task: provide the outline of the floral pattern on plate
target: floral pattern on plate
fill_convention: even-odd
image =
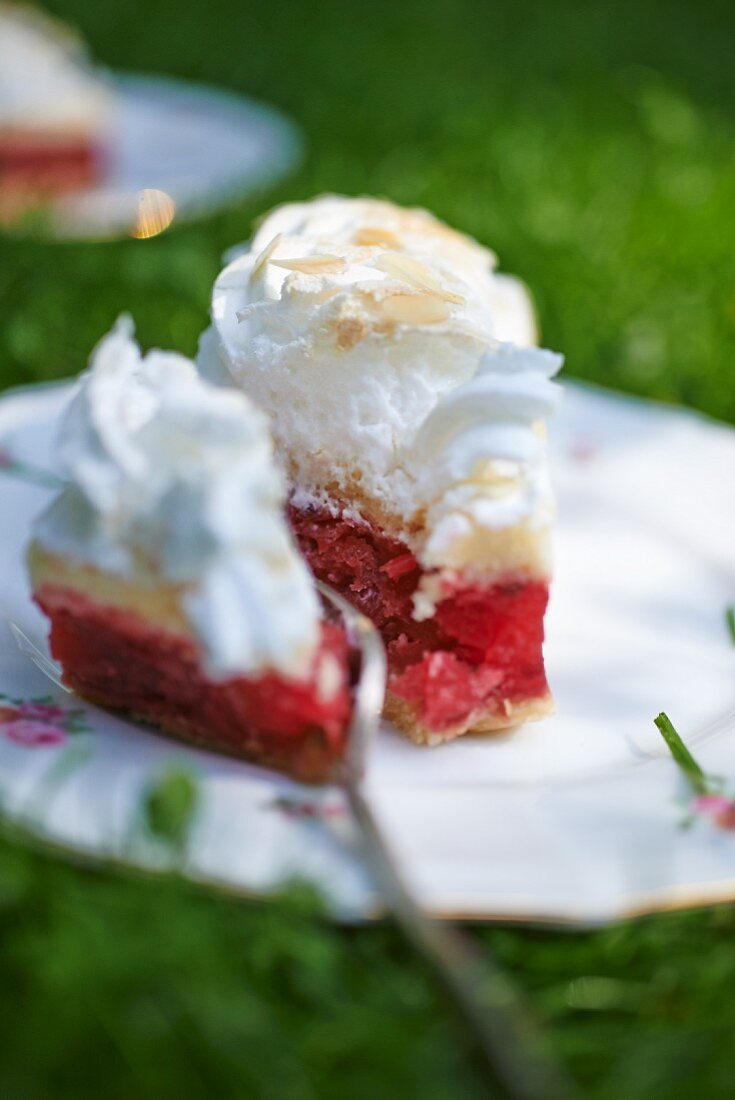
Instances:
[[[31,748],[56,747],[67,743],[71,736],[89,731],[84,711],[78,708],[72,709],[60,706],[54,702],[51,696],[38,697],[28,700],[14,699],[0,692],[0,736],[15,745]]]

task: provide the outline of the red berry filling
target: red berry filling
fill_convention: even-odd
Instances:
[[[87,138],[46,139],[42,136],[16,134],[0,137],[0,179],[5,187],[24,187],[39,192],[60,192],[89,185],[98,177],[101,171],[101,156],[99,151]]]
[[[336,661],[343,674],[338,690],[326,700],[319,695],[316,673],[301,683],[270,672],[257,678],[238,677],[214,682],[204,672],[195,645],[189,639],[151,626],[136,614],[97,604],[81,593],[45,583],[34,596],[51,622],[50,649],[63,668],[65,681],[72,689],[105,707],[127,711],[190,741],[278,768],[302,780],[318,782],[326,779],[341,756],[352,702],[347,679],[348,645],[343,631],[334,624],[324,623],[315,670],[327,656]]]
[[[542,653],[544,614],[548,597],[547,581],[508,576],[485,586],[447,587],[433,617],[419,622],[413,616],[413,598],[424,571],[404,543],[381,532],[375,525],[334,515],[326,507],[290,507],[290,520],[302,551],[316,576],[335,588],[377,624],[386,645],[389,662],[389,686],[392,693],[413,706],[422,725],[439,732],[465,723],[473,714],[487,711],[502,714],[508,705],[544,696],[548,693]]]

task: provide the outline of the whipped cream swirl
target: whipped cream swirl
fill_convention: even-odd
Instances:
[[[551,520],[552,500],[541,426],[560,401],[561,388],[550,380],[562,366],[562,357],[546,350],[502,344],[482,354],[475,376],[441,400],[419,430],[412,452],[419,496],[431,502],[427,519],[430,534],[423,552],[426,564],[440,563],[447,547],[470,534],[472,528],[499,529],[529,522],[541,526]]]
[[[57,454],[70,483],[38,521],[34,533],[42,547],[123,577],[180,586],[182,608],[200,645],[210,673],[220,676],[257,673],[272,668],[299,678],[308,673],[319,632],[319,606],[311,578],[293,543],[282,514],[283,486],[274,466],[266,419],[240,391],[215,387],[201,380],[192,362],[175,353],[153,350],[142,358],[130,318],[122,318],[98,346],[63,419]]]

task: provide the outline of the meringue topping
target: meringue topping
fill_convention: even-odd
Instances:
[[[424,211],[402,209],[384,201],[325,196],[312,202],[281,206],[264,219],[251,243],[228,264],[215,283],[212,305],[212,335],[204,342],[211,362],[213,348],[233,379],[270,414],[277,448],[298,491],[360,497],[404,523],[407,534],[421,516],[424,529],[412,544],[425,566],[457,560],[449,545],[465,538],[467,526],[493,533],[512,525],[544,526],[550,521],[550,495],[538,425],[557,403],[557,388],[548,380],[561,366],[561,357],[529,347],[536,341],[533,309],[521,282],[495,272],[495,255]]]

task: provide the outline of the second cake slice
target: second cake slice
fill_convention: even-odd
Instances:
[[[34,598],[51,622],[50,647],[70,688],[91,701],[142,719],[189,741],[271,766],[307,781],[327,780],[342,755],[351,706],[346,633],[338,626],[324,621],[312,579],[300,557],[283,516],[283,489],[273,462],[265,418],[241,393],[219,389],[202,381],[191,362],[176,354],[154,351],[143,357],[132,337],[132,324],[124,318],[98,347],[65,416],[58,445],[59,465],[69,484],[36,522],[28,559]]]

